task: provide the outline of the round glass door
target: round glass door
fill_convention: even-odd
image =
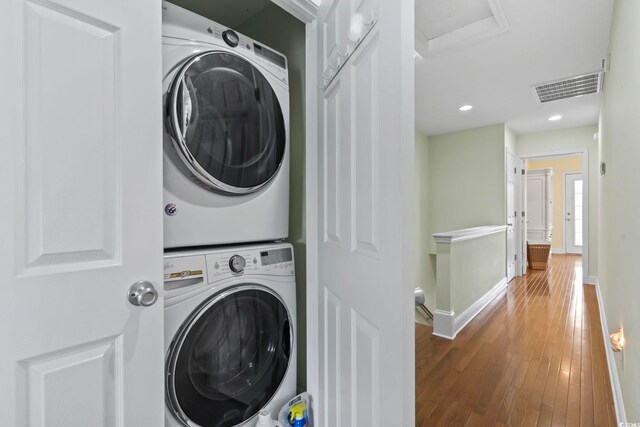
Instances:
[[[258,190],[275,176],[284,158],[286,139],[286,132],[282,111],[274,90],[260,71],[246,60],[234,54],[213,51],[198,54],[186,62],[172,83],[169,94],[168,113],[169,132],[182,159],[200,183],[212,189],[233,194],[245,194]]]
[[[280,386],[289,365],[293,345],[291,323],[287,309],[279,297],[268,289],[257,285],[244,285],[213,296],[194,311],[180,329],[170,347],[167,362],[167,384],[168,402],[173,413],[188,426],[225,427],[235,426],[253,417],[270,401]]]

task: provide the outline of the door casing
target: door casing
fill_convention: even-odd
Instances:
[[[589,262],[590,258],[589,243],[589,209],[590,203],[589,190],[590,186],[589,177],[589,148],[578,149],[558,150],[527,154],[520,154],[518,163],[524,169],[527,159],[538,160],[542,158],[567,157],[580,156],[582,160],[583,192],[583,244],[582,263],[583,283],[592,284],[596,284],[596,278],[589,275]],[[525,211],[525,215],[522,226],[518,233],[518,242],[517,246],[521,251],[518,258],[524,260],[525,262],[518,267],[518,271],[526,274],[526,197],[524,201],[523,199],[526,183],[523,179],[523,183],[517,187],[519,191],[518,201],[520,211]]]

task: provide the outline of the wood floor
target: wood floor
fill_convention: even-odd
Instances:
[[[416,426],[561,426],[576,427],[616,425],[595,287],[582,284],[581,256],[553,255],[550,267],[547,271],[529,271],[526,276],[514,279],[505,291],[498,297],[463,330],[454,341],[433,337],[431,327],[416,324]]]

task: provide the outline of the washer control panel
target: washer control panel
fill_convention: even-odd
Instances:
[[[263,250],[249,249],[244,251],[240,250],[233,252],[229,252],[210,254],[206,254],[206,259],[209,282],[216,281],[229,277],[234,277],[252,275],[263,275],[294,276],[294,268],[293,253],[291,247],[282,247],[273,249]]]

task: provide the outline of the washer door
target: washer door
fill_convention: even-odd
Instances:
[[[235,426],[253,417],[270,401],[280,386],[289,365],[293,342],[292,325],[288,311],[281,299],[269,289],[258,285],[249,284],[230,289],[213,296],[192,313],[178,332],[169,350],[167,361],[167,403],[175,416],[188,426],[219,427]]]
[[[173,79],[168,98],[168,130],[181,157],[199,183],[210,189],[232,194],[246,194],[256,191],[270,181],[278,171],[284,158],[286,142],[286,132],[282,111],[274,90],[260,71],[246,60],[234,54],[215,51],[209,51],[195,56],[188,60]]]

